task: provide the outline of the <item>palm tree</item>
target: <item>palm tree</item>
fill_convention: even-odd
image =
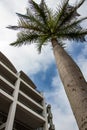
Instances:
[[[42,46],[45,45],[51,41],[56,62],[60,76],[61,79],[63,83],[66,93],[71,105],[74,114],[78,124],[79,129],[82,130],[87,130],[87,84],[79,68],[73,60],[67,53],[64,48],[65,43],[64,45],[63,41],[68,39],[69,40],[74,40],[77,42],[83,42],[85,41],[85,37],[87,34],[87,29],[83,29],[80,25],[80,23],[86,19],[87,19],[87,17],[81,18],[82,17],[78,18],[80,16],[77,12],[77,10],[84,2],[84,0],[82,0],[73,6],[69,5],[69,0],[64,0],[60,6],[58,6],[57,10],[54,12],[47,6],[45,1],[41,0],[41,3],[39,4],[32,0],[29,0],[29,7],[27,10],[25,15],[17,13],[18,17],[19,17],[19,21],[17,26],[8,26],[8,28],[16,30],[20,30],[18,33],[17,38],[18,39],[14,42],[10,44],[14,46],[19,46],[34,43],[36,42],[38,51],[41,52]]]

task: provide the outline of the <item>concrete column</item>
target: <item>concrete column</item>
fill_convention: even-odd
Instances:
[[[19,78],[20,74],[19,73],[18,78],[15,84],[15,89],[13,93],[14,100],[10,106],[8,115],[6,125],[5,130],[13,130],[13,127],[15,115],[17,103],[18,96],[20,84],[20,79]]]
[[[43,103],[42,101],[43,107],[43,115],[45,118],[45,123],[43,127],[43,130],[48,130],[48,121],[47,116],[46,103],[44,97],[43,99]],[[42,95],[43,95],[43,94],[42,93]]]

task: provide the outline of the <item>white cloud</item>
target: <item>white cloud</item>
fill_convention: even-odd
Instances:
[[[53,110],[53,114],[54,118],[53,118],[55,126],[56,124],[55,128],[60,130],[64,130],[62,129],[67,130],[78,130],[78,128],[75,122],[74,115],[73,117],[71,113],[69,114],[63,114],[60,110],[60,108],[59,110],[57,106],[57,109],[54,105]]]
[[[81,53],[80,54],[77,58],[78,58],[78,63],[81,69],[81,71],[82,71],[84,76],[87,82],[87,44],[85,44],[84,48],[83,48]]]
[[[28,0],[23,1],[25,0],[21,0],[21,2],[19,1],[13,0],[15,1],[9,0],[10,1],[6,0],[2,0],[4,1],[0,1],[1,5],[4,7],[5,7],[6,10],[11,13],[15,13],[15,11],[17,11],[23,13],[25,11],[27,3],[28,3]]]
[[[42,53],[40,54],[39,55],[34,45],[27,46],[23,46],[19,48],[20,47],[14,47],[7,45],[9,44],[3,43],[1,45],[0,43],[1,52],[2,52],[10,59],[17,69],[19,71],[21,69],[25,72],[31,74],[35,74],[40,71],[46,71],[46,70],[53,61],[53,56],[52,51],[50,51],[49,47],[46,47],[46,50],[42,50]]]
[[[78,9],[78,12],[83,16],[87,16],[87,0],[84,0],[84,2],[82,6]]]

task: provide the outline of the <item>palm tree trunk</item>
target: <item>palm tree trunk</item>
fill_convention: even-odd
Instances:
[[[74,115],[75,115],[76,120],[79,128],[79,130],[87,130],[87,83],[84,78],[82,73],[81,72],[79,68],[76,64],[72,59],[58,43],[57,39],[53,39],[51,40],[52,44],[55,57],[56,61],[56,62],[60,76],[61,79],[63,84],[68,98]]]

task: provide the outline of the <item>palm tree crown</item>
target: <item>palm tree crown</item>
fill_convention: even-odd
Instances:
[[[41,49],[43,45],[47,45],[45,44],[50,42],[47,41],[51,41],[55,58],[59,73],[67,95],[69,100],[74,114],[78,124],[79,128],[79,130],[87,130],[87,83],[84,78],[78,66],[77,65],[67,53],[62,46],[64,45],[63,41],[68,39],[70,40],[74,40],[83,42],[85,41],[85,37],[87,34],[87,29],[83,29],[80,25],[80,23],[86,19],[87,19],[87,17],[82,18],[78,18],[78,16],[80,16],[77,12],[78,8],[83,4],[85,0],[80,0],[80,2],[79,3],[74,5],[74,6],[69,5],[69,0],[64,0],[64,2],[59,6],[58,7],[56,11],[54,12],[50,9],[49,9],[44,0],[41,0],[41,2],[42,3],[38,4],[32,0],[28,0],[30,5],[25,15],[17,13],[17,14],[19,17],[19,21],[17,26],[9,26],[8,28],[17,30],[18,28],[20,31],[17,36],[18,36],[17,41],[16,41],[10,44],[16,46],[20,46],[24,44],[28,44],[36,42],[37,44],[38,51],[41,52]]]
[[[87,29],[83,29],[80,25],[80,24],[83,20],[87,19],[87,17],[81,18],[78,19],[78,16],[81,16],[77,13],[77,9],[83,4],[84,0],[82,0],[77,4],[74,6],[69,5],[69,0],[64,0],[64,1],[60,6],[59,5],[57,9],[53,14],[53,12],[46,4],[44,0],[41,0],[41,2],[42,3],[38,4],[34,1],[33,0],[29,0],[29,4],[30,4],[29,8],[27,10],[25,15],[17,13],[17,14],[19,17],[19,19],[18,26],[8,26],[8,28],[17,30],[18,28],[20,31],[17,36],[17,41],[10,44],[16,46],[20,46],[24,44],[28,44],[32,43],[37,42],[37,47],[39,52],[41,52],[41,50],[42,46],[46,44],[46,43],[54,38],[55,38],[58,40],[58,44],[63,45],[63,40],[67,40],[65,39],[80,41],[82,42],[85,41],[84,37],[87,33]]]

